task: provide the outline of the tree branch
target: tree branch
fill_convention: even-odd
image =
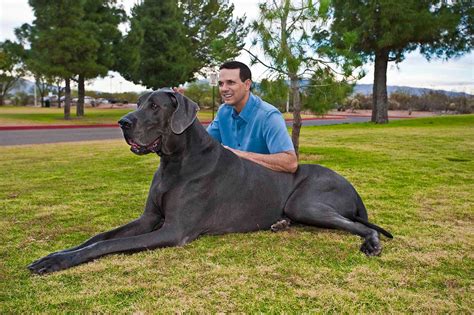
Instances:
[[[283,74],[288,75],[288,72],[287,72],[283,70],[267,64],[264,62],[259,58],[247,49],[244,46],[243,50],[247,52],[253,58],[261,64],[269,69],[276,71]]]

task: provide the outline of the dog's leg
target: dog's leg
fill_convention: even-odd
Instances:
[[[161,247],[167,247],[183,245],[191,241],[197,237],[184,236],[183,233],[179,233],[177,228],[164,225],[161,229],[153,231],[149,233],[130,237],[118,238],[96,242],[88,246],[79,249],[66,252],[60,252],[45,257],[35,262],[28,267],[33,272],[39,274],[43,274],[61,270],[93,260],[102,256],[114,253],[136,252],[153,249]]]
[[[160,221],[160,217],[154,216],[149,216],[143,215],[138,219],[119,227],[106,232],[104,232],[94,236],[88,240],[78,246],[60,251],[60,252],[64,252],[77,250],[90,245],[97,242],[111,239],[128,237],[148,233],[156,228]]]
[[[285,210],[285,214],[291,219],[299,223],[316,226],[324,228],[330,228],[348,231],[354,234],[361,236],[364,240],[360,250],[368,256],[375,256],[380,255],[382,248],[377,231],[374,230],[358,222],[355,222],[342,216],[333,208],[325,204],[317,203],[308,208],[291,209]]]

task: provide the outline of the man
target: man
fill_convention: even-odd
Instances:
[[[220,68],[219,83],[219,91],[225,103],[220,106],[217,116],[207,129],[208,133],[214,138],[219,141],[227,148],[239,156],[276,171],[295,173],[298,166],[297,159],[292,142],[288,134],[284,120],[280,112],[273,106],[265,102],[251,93],[251,71],[245,64],[235,61],[225,62]]]

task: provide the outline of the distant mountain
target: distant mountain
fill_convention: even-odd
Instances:
[[[440,92],[438,93],[443,93],[451,97],[472,97],[473,95],[463,92],[458,92],[442,90],[425,88],[421,88],[404,86],[387,86],[387,91],[388,95],[389,95],[395,92],[403,92],[411,95],[415,95],[420,96],[431,91]],[[355,84],[353,95],[358,93],[366,95],[372,94],[373,86],[372,84]]]

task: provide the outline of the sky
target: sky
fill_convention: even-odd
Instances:
[[[446,61],[436,60],[428,61],[416,51],[407,55],[405,60],[397,65],[389,62],[387,77],[387,85],[420,87],[453,91],[459,91],[474,94],[474,52],[459,58]],[[30,23],[35,19],[27,0],[0,0],[0,42],[6,39],[15,40],[14,29],[25,23]],[[89,81],[86,88],[106,92],[142,91],[146,88],[125,80],[117,72],[110,72],[107,77]],[[258,17],[257,0],[230,0],[235,4],[234,15],[238,16],[247,15],[247,21],[252,21]],[[256,65],[251,67],[254,81],[259,81],[269,75],[263,66]],[[366,84],[371,84],[373,80],[373,64],[369,63],[363,66],[367,74],[357,83]],[[139,0],[117,0],[129,11]],[[250,57],[244,52],[236,59],[245,63],[250,64]]]

